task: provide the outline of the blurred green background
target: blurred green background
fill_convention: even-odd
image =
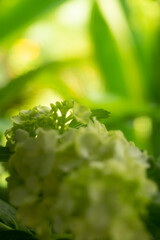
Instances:
[[[57,100],[74,98],[92,108],[104,108],[111,112],[111,116],[107,121],[107,129],[121,129],[129,140],[135,141],[136,145],[141,149],[146,149],[148,153],[158,157],[160,153],[160,59],[160,4],[158,0],[44,0],[0,0],[0,143],[4,144],[3,132],[11,125],[10,117],[16,114],[22,109],[28,109],[36,105],[46,105]]]

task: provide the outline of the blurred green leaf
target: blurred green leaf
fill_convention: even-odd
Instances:
[[[151,87],[152,99],[150,99],[154,102],[155,106],[158,106],[160,103],[160,69],[159,65],[160,61],[160,30],[159,28],[154,46],[151,58],[151,62],[150,63],[152,67],[151,66],[151,71],[152,89]],[[160,109],[159,111],[158,109],[157,114],[159,117],[159,118],[155,118],[154,114],[153,117],[153,129],[151,141],[153,146],[153,152],[155,157],[159,157],[160,156]]]
[[[145,89],[143,89],[143,92],[147,98],[151,97],[151,91],[150,91],[152,84],[152,78],[150,74],[150,70],[151,66],[149,63],[147,54],[146,49],[146,40],[147,36],[145,36],[143,29],[140,32],[138,28],[135,28],[132,17],[133,17],[133,10],[128,1],[126,0],[122,0],[118,1],[120,2],[125,18],[126,18],[126,22],[129,28],[130,33],[132,38],[133,44],[134,56],[136,60],[137,66],[141,74],[141,81],[143,81],[143,87],[145,87]],[[139,25],[141,24],[140,22]]]
[[[7,118],[0,118],[0,144],[2,144],[2,142],[1,142],[3,138],[3,136],[5,129],[9,128],[11,125],[11,120]]]
[[[4,11],[0,16],[0,41],[1,41],[6,37],[7,37],[11,34],[25,27],[38,17],[47,11],[51,10],[57,7],[68,0],[33,0],[35,1],[29,0],[21,0],[12,8],[8,8],[8,11]]]
[[[150,58],[150,66],[151,72],[150,76],[152,83],[152,89],[151,87],[150,91],[152,95],[152,101],[156,102],[156,103],[160,104],[160,28],[159,28],[156,34],[155,39],[153,43],[153,47]]]
[[[151,138],[153,149],[153,153],[156,158],[159,157],[160,157],[160,120],[156,119],[153,119],[153,129]]]
[[[106,85],[106,89],[113,93],[124,97],[129,95],[128,94],[128,93],[125,85],[123,72],[121,64],[121,60],[118,51],[118,49],[113,36],[109,28],[109,27],[104,19],[97,3],[96,2],[93,6],[91,18],[90,28],[91,30],[91,36],[94,44],[95,54],[100,69]]]
[[[62,62],[51,62],[43,65],[16,78],[10,81],[7,85],[2,88],[0,88],[0,94],[1,98],[0,105],[0,112],[2,115],[5,111],[6,106],[13,102],[17,97],[22,95],[25,93],[27,84],[30,82],[36,81],[36,82],[40,80],[42,84],[43,82],[43,86],[48,86],[52,88],[56,89],[56,91],[60,93],[63,97],[67,99],[72,97],[69,91],[68,87],[56,73],[57,72],[61,69],[68,64],[70,64],[70,61]],[[47,79],[47,82],[44,76],[43,75],[44,72],[50,73],[50,77],[49,75],[50,80]]]

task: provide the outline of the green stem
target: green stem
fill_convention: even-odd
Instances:
[[[1,222],[0,223],[0,228],[2,228],[6,230],[12,230],[14,229],[5,224]]]

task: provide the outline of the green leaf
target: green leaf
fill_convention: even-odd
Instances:
[[[110,29],[102,15],[102,14],[97,3],[95,3],[92,10],[91,21],[90,26],[91,32],[91,36],[93,41],[95,52],[96,59],[98,63],[100,69],[107,89],[111,92],[118,95],[123,96],[127,96],[128,93],[125,84],[123,71],[121,65],[121,61],[117,46],[114,38]]]
[[[10,8],[8,8],[8,10],[1,13],[0,18],[0,30],[1,28],[0,35],[0,40],[2,40],[6,37],[7,37],[11,34],[25,27],[38,17],[47,11],[51,10],[57,7],[63,3],[64,2],[66,2],[66,0],[34,0],[34,2],[31,0],[20,0],[14,7]]]
[[[141,68],[139,65],[138,53],[138,48],[134,47],[137,43],[134,39],[130,33],[130,29],[128,25],[127,20],[123,11],[121,11],[119,1],[114,1],[117,10],[119,14],[115,19],[109,14],[110,1],[99,0],[95,3],[92,11],[91,24],[91,34],[93,42],[95,49],[95,56],[102,74],[106,88],[109,92],[117,96],[125,98],[129,98],[136,102],[142,101],[145,96],[145,76],[142,76]],[[114,26],[120,24],[119,30]],[[120,28],[121,30],[121,34],[119,34]]]
[[[69,127],[74,128],[79,128],[85,126],[85,124],[80,123],[75,119],[74,119],[70,122]]]
[[[135,26],[131,17],[134,13],[134,11],[132,5],[130,6],[129,2],[126,0],[121,0],[119,1],[123,11],[124,16],[126,20],[126,22],[129,28],[132,39],[134,46],[134,56],[136,60],[137,66],[137,67],[141,73],[142,77],[141,79],[143,86],[143,95],[144,93],[147,97],[151,95],[152,93],[151,88],[153,83],[153,79],[151,75],[150,76],[151,65],[147,62],[148,60],[146,54],[146,36],[144,35],[144,31],[139,31],[139,29],[137,28],[135,28]],[[138,20],[137,18],[137,22],[138,24]],[[154,63],[155,65],[155,60]]]
[[[30,233],[30,230],[26,227],[17,222],[16,217],[16,209],[4,201],[0,199],[0,229],[7,230],[5,229],[9,230],[7,229],[16,230],[20,230],[25,232]],[[1,233],[0,235],[0,239],[2,239],[1,237]]]
[[[151,75],[150,80],[152,81],[153,89],[152,91],[150,87],[150,93],[151,91],[153,101],[158,103],[159,105],[160,103],[160,96],[159,92],[160,86],[160,80],[159,75],[160,77],[160,69],[159,65],[160,59],[160,53],[159,55],[160,49],[160,27],[159,30],[157,32],[156,37],[152,44],[153,49],[151,53],[150,59],[151,72],[150,77]]]
[[[100,121],[100,120],[108,118],[110,114],[111,113],[106,110],[102,109],[92,109],[91,112],[92,112],[91,117],[96,117],[96,119]]]
[[[16,216],[16,209],[4,201],[0,199],[0,222],[4,224],[12,229],[17,229]]]

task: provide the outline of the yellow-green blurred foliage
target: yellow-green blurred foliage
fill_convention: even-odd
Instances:
[[[160,86],[159,72],[160,54],[160,9],[158,0],[67,0],[0,0],[0,131],[1,143],[4,144],[3,131],[12,124],[8,119],[22,109],[27,109],[39,104],[47,105],[51,102],[58,100],[71,98],[76,99],[92,108],[104,108],[111,112],[107,127],[111,129],[121,129],[129,140],[133,140],[141,148],[156,156],[160,155],[160,96],[159,92]]]

